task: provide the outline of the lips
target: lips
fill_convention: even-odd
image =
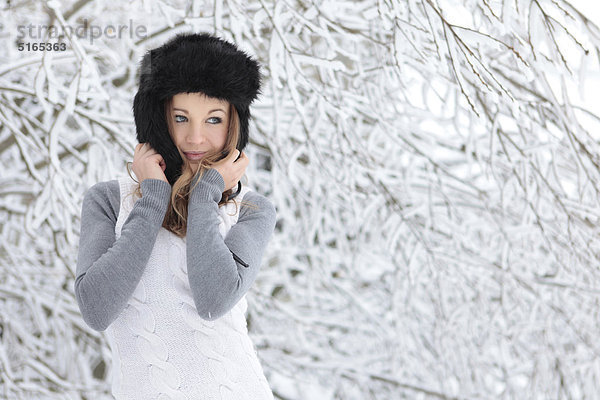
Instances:
[[[190,160],[198,160],[202,158],[204,154],[207,154],[204,152],[184,152],[184,155]]]

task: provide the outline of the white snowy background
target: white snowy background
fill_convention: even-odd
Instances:
[[[253,108],[247,175],[250,186],[274,201],[279,221],[264,258],[261,272],[249,295],[248,328],[277,399],[594,399],[600,397],[600,203],[600,8],[595,0],[510,0],[220,1],[62,1],[2,0],[0,19],[0,399],[110,399],[110,353],[103,333],[90,330],[80,316],[73,290],[83,193],[93,184],[125,175],[136,143],[131,105],[136,89],[136,70],[141,54],[181,31],[207,31],[230,39],[261,62],[265,79],[263,94]],[[37,31],[42,25],[80,30],[60,39],[48,32],[40,38]],[[65,51],[33,51],[32,44],[65,42]],[[94,39],[88,29],[126,26],[118,39],[110,29]],[[130,31],[144,26],[145,36]]]

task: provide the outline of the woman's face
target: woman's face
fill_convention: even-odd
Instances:
[[[208,97],[201,93],[180,93],[173,96],[172,109],[172,138],[181,155],[182,159],[187,160],[194,173],[198,167],[201,155],[186,154],[190,152],[196,152],[221,151],[225,144],[228,130],[229,112],[229,105],[228,101]]]

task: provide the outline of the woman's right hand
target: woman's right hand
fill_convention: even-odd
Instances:
[[[149,143],[139,143],[135,148],[132,168],[140,184],[142,183],[144,179],[157,179],[162,180],[168,183],[168,181],[164,173],[166,168],[166,164],[162,156],[151,147]]]

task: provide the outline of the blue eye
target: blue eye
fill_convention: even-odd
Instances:
[[[213,117],[209,118],[209,120],[214,119],[218,121],[213,124],[217,124],[221,122],[222,121],[221,118],[217,117]]]
[[[175,117],[175,121],[179,123],[180,122],[184,122],[186,121],[183,121],[188,119],[184,116],[180,115],[176,115]],[[179,120],[176,118],[180,117],[184,119],[184,120]]]

